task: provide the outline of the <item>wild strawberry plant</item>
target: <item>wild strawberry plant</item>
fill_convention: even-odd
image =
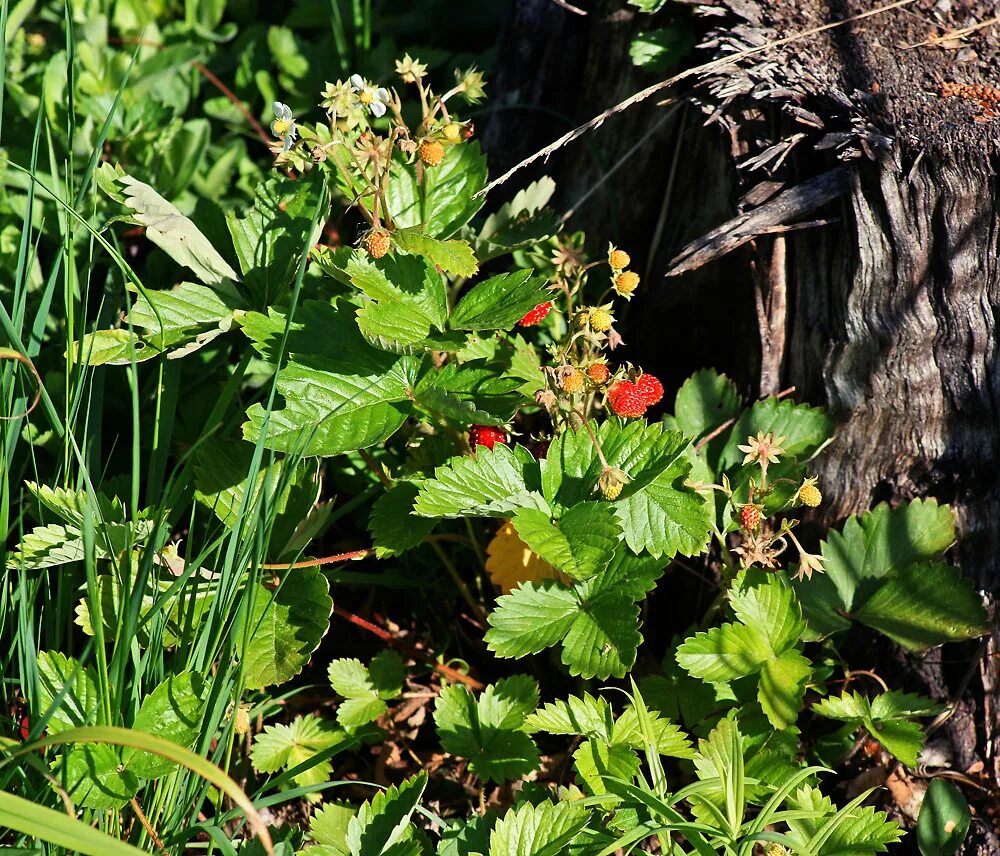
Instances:
[[[155,384],[182,362],[194,376],[220,379],[201,406],[204,424],[184,431],[177,476],[149,508],[139,508],[137,489],[25,485],[38,507],[8,564],[23,574],[84,567],[75,623],[97,657],[93,665],[53,649],[35,652],[34,735],[94,726],[124,727],[207,753],[225,767],[246,758],[260,804],[306,797],[310,819],[275,833],[285,851],[312,854],[607,854],[637,848],[675,853],[876,853],[899,839],[899,826],[859,796],[837,809],[819,786],[862,733],[905,765],[916,766],[924,735],[917,720],[940,710],[933,701],[891,689],[865,694],[837,651],[837,642],[859,624],[915,651],[984,634],[987,618],[975,591],[942,558],[955,539],[952,514],[932,500],[878,507],[829,534],[814,553],[799,534],[799,514],[822,505],[821,488],[808,465],[832,438],[833,422],[819,409],[773,397],[746,404],[726,377],[705,369],[684,383],[666,414],[658,377],[621,359],[619,319],[642,285],[627,251],[612,245],[592,259],[583,236],[558,234],[550,180],[536,181],[484,218],[486,162],[461,107],[483,98],[483,77],[472,68],[443,93],[431,88],[424,65],[408,55],[397,63],[398,89],[355,76],[325,86],[319,122],[274,102],[274,169],[247,210],[203,223],[119,165],[103,164],[96,176],[119,221],[138,228],[176,265],[183,282],[168,290],[147,287],[100,229],[93,232],[121,270],[130,298],[119,323],[68,343],[67,359],[85,366],[155,367]],[[307,668],[329,628],[338,577],[316,553],[338,510],[323,477],[354,488],[369,508],[367,547],[335,557],[386,560],[431,551],[435,586],[465,600],[487,652],[521,670],[484,685],[463,666],[397,643],[366,660],[336,656],[321,665],[336,709],[280,717],[284,688]],[[66,746],[50,756],[53,789],[77,807],[110,813],[175,798],[177,763],[148,751],[100,742]],[[337,799],[339,763],[382,738],[415,685],[434,692],[433,714],[413,723],[409,739],[432,740],[440,751],[427,768],[356,803]],[[673,561],[710,555],[717,598],[671,646],[660,670],[637,667],[650,598]],[[479,798],[478,810],[444,811],[435,793],[437,769],[459,764]],[[212,815],[189,834],[248,836],[237,809],[190,787],[185,794]],[[364,224],[353,243],[326,241],[332,208],[349,208]],[[158,683],[128,679],[128,665],[156,652],[169,664]],[[554,665],[579,681],[579,692],[553,698],[539,664]],[[543,772],[543,757],[556,745],[572,771],[557,788]],[[460,542],[502,592],[493,596],[449,548]],[[214,533],[180,550],[181,512],[192,529],[212,514]],[[803,725],[830,720],[843,723],[832,739],[818,742]],[[504,786],[488,807],[486,786]]]

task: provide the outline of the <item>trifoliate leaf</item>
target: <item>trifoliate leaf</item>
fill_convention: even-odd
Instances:
[[[520,270],[494,276],[476,285],[461,299],[452,312],[450,323],[451,329],[476,331],[489,330],[511,330],[523,316],[537,305],[551,299],[548,282],[544,277],[535,276],[531,270]]]
[[[579,605],[571,589],[554,581],[543,581],[537,584],[524,583],[507,595],[498,598],[496,607],[489,617],[490,628],[485,637],[491,651],[501,657],[520,657],[539,652],[562,641],[579,612]]]
[[[944,642],[970,638],[988,632],[987,617],[980,598],[957,570],[935,562],[954,541],[954,521],[950,509],[931,500],[916,500],[892,509],[885,503],[859,517],[850,518],[839,533],[831,532],[821,546],[827,573],[795,584],[814,638],[849,627],[841,612],[881,631],[906,647],[918,651]]]
[[[285,682],[300,672],[328,629],[333,606],[328,581],[318,567],[294,569],[284,578],[277,590],[273,592],[257,584],[252,611],[246,623],[248,640],[242,655],[246,688],[257,689]],[[235,629],[237,639],[243,639],[244,627]]]
[[[492,581],[504,594],[508,594],[523,582],[535,582],[544,579],[560,579],[561,575],[547,562],[540,556],[529,548],[519,536],[512,523],[508,520],[499,529],[486,548],[487,557],[485,567]]]
[[[691,758],[694,754],[690,741],[677,725],[662,717],[654,711],[647,710],[646,714],[656,750],[660,755],[681,758]],[[639,715],[634,705],[629,705],[615,723],[611,737],[612,742],[625,744],[639,750],[646,749],[646,739],[643,734]]]
[[[255,736],[251,754],[252,765],[258,772],[269,773],[298,766],[345,740],[345,733],[330,723],[310,714],[303,716],[298,716],[289,724],[280,724],[265,726],[264,731]],[[297,783],[304,786],[326,782],[332,771],[332,765],[328,759],[316,764],[295,777]]]
[[[167,740],[190,749],[200,733],[202,718],[208,698],[209,688],[201,676],[191,672],[180,672],[168,677],[143,699],[132,728]],[[125,748],[122,753],[126,768],[141,778],[150,779],[165,775],[178,768],[176,763],[153,753]]]
[[[538,698],[537,684],[528,676],[518,675],[487,687],[477,702],[464,685],[452,685],[444,688],[436,703],[434,717],[439,736],[446,751],[469,760],[470,769],[481,777],[498,783],[519,778],[536,769],[538,762],[538,750],[533,741],[523,729],[525,717],[536,707]]]
[[[33,712],[38,719],[44,716],[56,705],[46,725],[46,730],[52,734],[71,728],[94,724],[97,716],[98,700],[96,685],[91,672],[74,659],[55,651],[43,652],[37,655],[39,690],[38,701],[39,709]]]
[[[420,486],[414,509],[417,515],[452,518],[469,515],[503,517],[521,507],[546,509],[545,501],[540,494],[529,489],[525,476],[537,478],[536,465],[527,461],[508,446],[497,444],[491,449],[480,445],[473,456],[453,458],[449,463],[436,469],[433,478],[425,480]]]
[[[607,503],[583,502],[568,509],[557,522],[553,523],[548,513],[534,509],[523,508],[518,510],[513,519],[513,523],[521,539],[536,553],[558,570],[576,579],[585,579],[593,576],[606,568],[619,544],[620,528],[612,509]]]
[[[583,830],[589,819],[589,812],[577,802],[564,801],[557,804],[544,802],[536,806],[527,802],[510,809],[502,819],[498,821],[491,834],[489,856],[551,856],[568,851],[570,842]]]
[[[355,659],[332,660],[328,669],[328,675],[332,688],[345,699],[337,708],[337,721],[347,729],[355,729],[376,719],[387,710],[386,701],[397,697],[401,692],[405,669],[402,659],[395,651],[387,649],[374,657],[370,667],[366,667]]]
[[[291,325],[288,341],[288,360],[278,377],[277,388],[285,403],[267,415],[259,402],[249,408],[243,430],[244,436],[254,442],[267,424],[265,445],[275,450],[329,456],[383,442],[402,425],[413,406],[408,394],[415,382],[417,357],[395,355],[371,346],[360,334],[349,305],[332,306],[318,301],[306,301]],[[239,320],[257,350],[273,364],[285,326],[285,317],[272,307],[267,316],[249,312]]]

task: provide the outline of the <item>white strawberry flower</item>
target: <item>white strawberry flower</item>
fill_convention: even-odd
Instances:
[[[358,74],[350,76],[350,83],[362,106],[367,109],[376,117],[380,117],[385,114],[390,100],[389,92],[383,87],[374,87]]]
[[[276,101],[272,103],[272,109],[276,118],[272,122],[270,126],[272,133],[283,141],[283,150],[287,152],[292,148],[297,134],[297,128],[290,108],[284,103]]]

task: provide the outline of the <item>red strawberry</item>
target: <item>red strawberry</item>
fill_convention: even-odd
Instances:
[[[754,530],[760,525],[761,517],[761,513],[758,506],[751,504],[746,504],[741,507],[740,512],[740,524],[743,529],[748,530]]]
[[[524,327],[537,325],[548,315],[553,306],[553,301],[548,301],[537,305],[520,319],[518,325]]]
[[[628,381],[621,381],[610,388],[608,395],[608,400],[612,409],[617,415],[628,418],[637,418],[643,415],[647,407],[646,399],[642,392],[636,384]]]
[[[642,394],[648,406],[652,406],[660,402],[663,396],[664,390],[661,382],[653,375],[643,373],[636,381],[636,385]]]
[[[470,446],[474,449],[478,446],[483,446],[492,449],[496,443],[505,444],[507,440],[507,435],[501,429],[490,426],[478,425],[472,425],[469,430],[469,440]]]

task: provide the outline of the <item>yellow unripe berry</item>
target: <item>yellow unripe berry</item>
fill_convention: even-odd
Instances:
[[[443,146],[440,142],[434,141],[424,141],[419,148],[419,156],[422,162],[430,167],[437,166],[444,159],[445,151]]]
[[[615,278],[614,289],[620,296],[629,296],[637,287],[640,281],[640,277],[635,272],[626,270],[621,273]]]
[[[443,135],[448,142],[457,143],[461,140],[462,130],[461,125],[454,122],[452,122],[445,125],[442,130]]]
[[[575,369],[563,375],[561,382],[561,386],[564,391],[571,394],[582,392],[584,388],[584,374],[580,371]]]
[[[631,259],[628,253],[619,249],[615,249],[609,252],[609,263],[612,268],[616,270],[624,270],[630,264]]]
[[[614,322],[611,312],[604,308],[596,308],[589,315],[589,325],[592,330],[596,332],[605,332],[611,328]]]
[[[815,483],[808,481],[800,487],[798,494],[798,500],[805,506],[813,508],[818,507],[822,501],[822,495]]]
[[[629,480],[628,474],[616,467],[606,467],[602,472],[598,480],[598,486],[603,497],[609,501],[615,501],[620,495],[624,486]]]
[[[391,239],[389,233],[380,229],[372,229],[365,238],[363,244],[365,249],[369,255],[376,259],[384,257],[389,251],[391,244]]]
[[[234,731],[237,735],[242,736],[246,735],[250,728],[250,720],[247,708],[241,704],[236,709],[234,713]]]
[[[602,487],[602,494],[607,501],[615,501],[622,492],[623,484],[614,483],[612,484],[608,484]]]

